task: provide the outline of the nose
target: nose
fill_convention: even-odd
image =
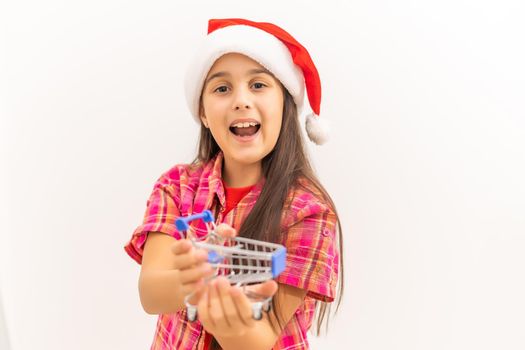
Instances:
[[[250,96],[250,92],[249,90],[248,92],[246,88],[238,88],[235,94],[234,100],[233,103],[233,109],[236,110],[244,109],[248,109],[252,108],[252,101]]]

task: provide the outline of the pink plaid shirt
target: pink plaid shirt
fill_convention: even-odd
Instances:
[[[284,328],[273,349],[308,349],[307,332],[312,325],[316,299],[329,302],[334,299],[338,273],[338,258],[339,254],[336,243],[336,216],[313,186],[305,180],[299,186],[290,192],[286,204],[290,204],[290,210],[283,212],[281,227],[283,232],[287,232],[287,238],[280,243],[287,247],[287,267],[275,281],[306,290],[307,294],[304,301]],[[125,251],[140,264],[142,260],[143,248],[149,232],[161,232],[172,236],[177,239],[183,238],[184,234],[176,229],[175,224],[176,217],[189,215],[213,208],[218,203],[217,223],[227,223],[238,230],[255,204],[265,182],[263,178],[227,215],[223,216],[226,203],[221,177],[223,155],[220,151],[217,156],[208,163],[193,167],[186,165],[177,165],[166,172],[158,179],[147,202],[143,223],[133,233],[131,239],[125,246]],[[198,320],[194,322],[187,322],[185,309],[173,314],[163,314],[159,315],[155,334],[151,350],[184,349],[182,350],[204,349],[206,332]],[[205,225],[200,221],[194,221],[191,228],[198,235],[206,234]]]

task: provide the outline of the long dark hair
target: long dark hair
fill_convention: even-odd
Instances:
[[[339,267],[338,290],[336,300],[336,313],[339,308],[344,290],[343,244],[341,224],[333,201],[318,179],[311,165],[306,152],[298,118],[297,107],[292,97],[286,89],[281,86],[284,95],[283,116],[280,134],[274,148],[262,161],[262,168],[265,184],[255,205],[243,223],[238,233],[239,236],[271,242],[282,242],[281,222],[282,214],[290,190],[300,185],[299,178],[307,179],[318,191],[322,195],[320,199],[327,202],[337,217],[337,222],[339,257]],[[208,162],[216,156],[220,149],[209,130],[201,123],[200,135],[197,156],[193,163],[195,165]],[[316,335],[320,333],[323,322],[326,317],[326,329],[328,329],[328,317],[330,313],[330,303],[316,301],[316,318],[317,322]],[[273,306],[272,310],[281,330],[284,328],[282,317],[278,312],[279,308],[273,297]],[[211,349],[216,349],[218,345],[215,338]],[[199,109],[202,113],[202,96]]]

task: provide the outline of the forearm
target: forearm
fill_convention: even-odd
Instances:
[[[255,325],[242,336],[232,337],[228,337],[214,336],[224,350],[243,350],[247,349],[256,350],[268,350],[272,348],[277,341],[278,335],[273,329],[269,323],[266,315],[263,320],[257,321]]]
[[[168,314],[175,313],[185,307],[184,302],[184,297],[181,292],[181,285],[179,281],[177,270],[158,270],[152,269],[141,272],[139,280],[139,292],[142,305],[145,311],[149,314]]]

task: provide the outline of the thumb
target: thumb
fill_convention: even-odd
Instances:
[[[249,286],[249,290],[254,293],[260,296],[265,298],[273,296],[277,291],[278,289],[278,284],[273,280],[269,280],[262,283],[255,285]]]
[[[187,239],[179,239],[181,240],[177,240],[172,244],[171,249],[172,253],[176,254],[177,255],[186,253],[192,249],[192,243]]]
[[[219,236],[227,238],[233,238],[237,236],[237,232],[234,228],[229,225],[225,223],[221,223],[216,227],[216,231]]]

